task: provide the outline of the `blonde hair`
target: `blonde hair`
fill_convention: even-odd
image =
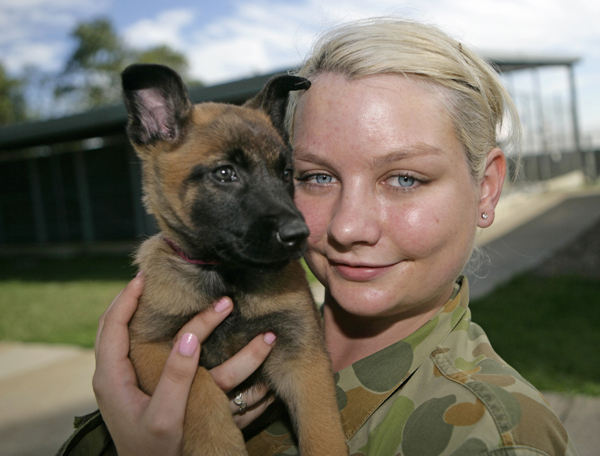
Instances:
[[[378,18],[346,24],[323,35],[315,44],[311,54],[296,74],[310,79],[327,72],[342,74],[350,79],[379,74],[397,74],[407,76],[442,89],[459,141],[463,144],[473,179],[478,182],[482,179],[488,152],[499,144],[498,137],[505,124],[509,124],[508,140],[502,148],[519,148],[521,128],[516,108],[495,70],[486,61],[454,39],[435,27],[416,22],[391,18]],[[287,126],[292,139],[295,113],[301,93],[291,95],[288,110]]]

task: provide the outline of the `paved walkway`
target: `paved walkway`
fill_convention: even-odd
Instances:
[[[72,432],[73,416],[85,414],[97,409],[91,385],[95,362],[93,351],[67,346],[51,346],[32,344],[4,343],[0,344],[0,456],[30,456],[53,455]]]
[[[33,456],[54,454],[71,432],[73,416],[87,413],[96,409],[91,383],[94,366],[93,351],[66,346],[51,346],[31,344],[0,343],[0,456]],[[512,275],[538,263],[566,240],[573,238],[600,214],[600,191],[585,192],[560,189],[554,191],[522,193],[508,196],[498,209],[497,219],[492,228],[481,233],[479,242],[489,253],[492,264],[486,279],[471,279],[474,293],[481,295]],[[565,425],[582,456],[598,456],[600,447],[600,398],[570,397],[547,392],[546,398]]]
[[[479,245],[487,257],[476,273],[467,274],[469,278],[471,299],[488,293],[499,284],[506,281],[515,275],[538,266],[560,247],[570,242],[600,219],[600,189],[584,191],[566,191],[543,194],[520,195],[508,200],[507,206],[500,208],[498,225],[490,227],[490,233],[482,232]],[[511,218],[515,213],[521,218],[528,214],[528,219],[523,221],[517,226],[505,233],[506,225],[515,224]]]

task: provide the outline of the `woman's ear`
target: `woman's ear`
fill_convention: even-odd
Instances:
[[[502,150],[498,148],[494,148],[488,153],[484,175],[480,187],[478,227],[483,228],[489,227],[493,223],[495,215],[495,209],[501,195],[506,173],[506,159]]]

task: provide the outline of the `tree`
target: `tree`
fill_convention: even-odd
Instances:
[[[68,97],[75,106],[80,108],[95,107],[115,102],[120,95],[118,76],[126,60],[126,51],[121,39],[117,35],[109,20],[100,18],[92,21],[78,24],[71,35],[76,42],[75,50],[67,62],[64,70],[58,79],[55,94],[60,98]]]
[[[6,124],[21,121],[26,118],[26,111],[25,100],[23,94],[23,81],[19,79],[9,77],[3,66],[0,62],[0,124]]]
[[[98,18],[87,22],[78,23],[71,35],[76,43],[75,49],[58,79],[55,92],[58,97],[63,99],[68,98],[75,109],[86,109],[119,102],[121,93],[120,80],[120,73],[128,65],[135,62],[148,63],[161,63],[171,67],[186,77],[188,66],[186,56],[164,45],[141,51],[137,51],[127,47],[123,40],[118,35],[110,21],[104,18]]]
[[[160,63],[169,66],[182,75],[187,77],[188,65],[186,57],[182,54],[173,50],[167,46],[161,45],[141,52],[137,55],[135,60],[139,63]]]

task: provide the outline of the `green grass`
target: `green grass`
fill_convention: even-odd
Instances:
[[[99,317],[117,294],[134,275],[134,270],[130,265],[130,260],[127,256],[117,257],[69,259],[42,259],[24,258],[16,260],[3,259],[0,264],[0,340],[73,344],[85,347],[93,347]]]
[[[527,274],[515,278],[486,297],[471,303],[473,320],[484,328],[497,352],[526,378],[540,389],[592,395],[600,395],[600,281],[572,276],[542,278]],[[73,344],[88,347],[93,346],[99,317],[117,294],[135,274],[128,257],[109,257],[66,259],[42,259],[22,258],[18,260],[1,259],[0,267],[0,340]]]
[[[0,265],[0,340],[49,343],[72,344],[93,348],[99,318],[117,294],[137,272],[131,265],[131,258],[124,256],[85,258],[39,258],[1,259]],[[309,280],[316,280],[307,268]]]
[[[510,364],[539,389],[600,396],[600,280],[588,279],[576,276],[538,277],[532,274],[525,274],[496,289],[493,293],[471,303],[473,320],[482,326],[488,335],[495,350]]]

